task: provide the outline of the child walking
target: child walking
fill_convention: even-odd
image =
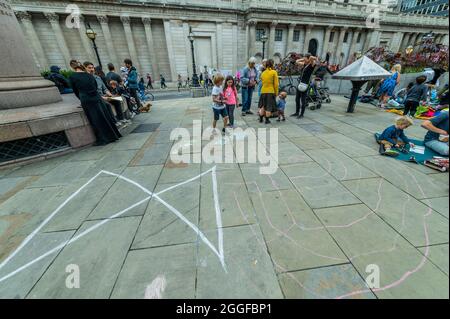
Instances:
[[[416,82],[407,92],[404,105],[405,107],[403,115],[408,115],[413,118],[419,105],[420,101],[425,101],[427,98],[427,94],[428,88],[424,83],[426,80],[426,76],[420,76],[416,78]]]
[[[212,125],[215,130],[217,122],[220,118],[221,115],[223,119],[224,125],[222,132],[225,132],[225,128],[227,127],[228,123],[228,115],[225,103],[225,98],[224,98],[222,86],[224,81],[224,77],[221,73],[217,73],[213,79],[214,86],[212,90],[212,95],[213,105],[212,105],[214,116],[213,124]]]
[[[281,91],[278,97],[279,99],[277,103],[278,113],[278,117],[277,122],[281,121],[285,121],[285,116],[284,112],[285,110],[287,93],[283,91],[282,93]]]
[[[229,127],[231,128],[235,128],[234,123],[234,110],[239,106],[238,95],[234,78],[230,75],[228,75],[225,80],[225,85],[223,91],[223,92],[225,99],[226,109],[229,119]]]
[[[405,144],[409,144],[412,148],[414,145],[404,133],[404,130],[413,124],[412,119],[406,116],[398,117],[395,124],[385,129],[379,137],[380,149],[380,153],[384,155],[393,156],[399,155],[400,154],[396,151],[391,148],[398,148],[396,149],[404,148]]]

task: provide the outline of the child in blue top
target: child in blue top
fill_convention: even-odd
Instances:
[[[285,121],[285,117],[284,112],[285,110],[287,93],[283,91],[281,91],[278,97],[279,99],[277,103],[278,113],[278,117],[277,121],[279,122],[281,119],[281,121]]]
[[[405,116],[397,118],[395,124],[385,129],[379,137],[379,142],[381,145],[381,153],[385,155],[395,156],[398,155],[398,151],[392,150],[393,147],[397,148],[401,148],[408,144],[412,147],[414,147],[414,145],[404,133],[404,130],[413,124],[413,120]]]

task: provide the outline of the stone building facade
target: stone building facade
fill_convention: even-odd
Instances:
[[[159,0],[90,0],[68,1],[46,0],[42,1],[10,0],[33,52],[36,63],[40,69],[46,69],[51,65],[58,65],[68,69],[68,61],[73,58],[83,61],[87,60],[96,61],[91,41],[86,36],[86,23],[97,33],[96,41],[103,66],[110,61],[119,67],[124,58],[129,57],[134,61],[141,74],[151,73],[156,80],[162,74],[171,82],[180,74],[184,77],[192,74],[192,54],[188,36],[190,29],[194,34],[195,56],[199,72],[205,66],[212,69],[234,72],[244,66],[250,56],[262,57],[262,43],[259,39],[263,32],[269,37],[265,45],[265,56],[278,59],[293,51],[300,52],[310,51],[324,58],[328,54],[331,62],[343,65],[350,61],[354,52],[367,50],[370,46],[385,45],[397,52],[415,43],[426,33],[433,31],[438,42],[449,44],[448,22],[446,18],[398,13],[389,8],[386,0]],[[80,15],[79,28],[67,27],[73,25],[71,17]]]

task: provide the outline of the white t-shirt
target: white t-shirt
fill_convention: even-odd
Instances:
[[[223,96],[223,92],[222,88],[218,86],[214,86],[212,90],[212,96]],[[225,108],[225,103],[219,104],[215,102],[214,101],[212,106],[215,110],[216,109],[220,110]]]

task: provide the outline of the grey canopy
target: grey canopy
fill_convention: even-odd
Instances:
[[[364,56],[352,63],[333,75],[332,77],[338,79],[343,79],[355,81],[364,81],[378,79],[382,79],[391,76],[391,74],[368,57]]]

